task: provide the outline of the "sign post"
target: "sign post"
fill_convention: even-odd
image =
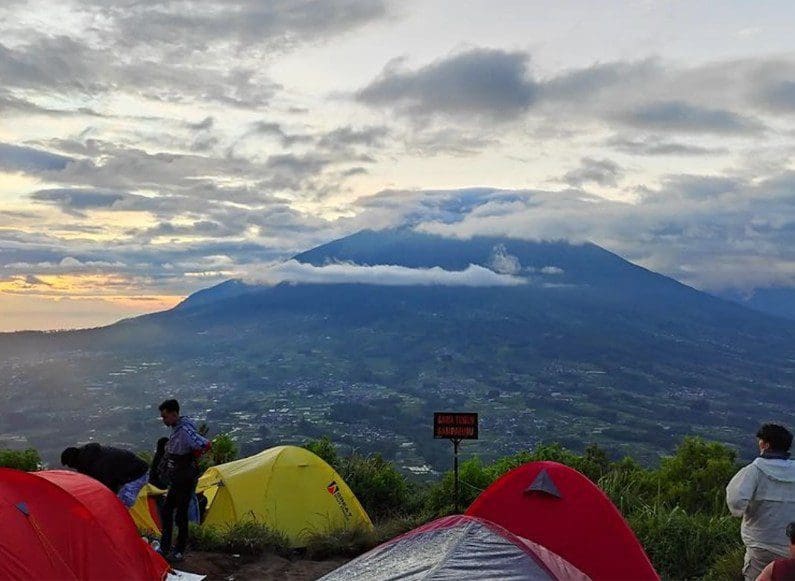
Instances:
[[[456,514],[460,512],[459,465],[459,445],[463,439],[478,439],[478,413],[444,412],[435,412],[434,417],[434,439],[448,439],[452,441],[454,449],[454,505]]]

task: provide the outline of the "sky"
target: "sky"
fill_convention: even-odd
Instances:
[[[789,25],[795,16],[792,2],[609,1],[409,0],[4,0],[0,5],[0,331],[88,327],[173,306],[190,293],[233,277],[263,274],[292,254],[363,229],[405,226],[458,238],[484,234],[533,239],[590,240],[632,261],[708,292],[752,293],[756,288],[795,287],[795,45]],[[392,272],[397,281],[413,280],[412,273]],[[302,268],[290,262],[275,268],[290,271]],[[491,274],[464,272],[467,281]]]

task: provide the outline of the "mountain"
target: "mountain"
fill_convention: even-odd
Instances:
[[[614,451],[650,459],[671,448],[683,434],[698,433],[745,447],[757,423],[795,405],[795,323],[762,314],[701,292],[633,264],[596,245],[481,237],[459,240],[404,230],[362,232],[294,256],[294,265],[312,270],[312,285],[297,279],[268,286],[233,280],[195,294],[172,310],[121,322],[102,329],[59,334],[5,335],[0,342],[8,385],[0,411],[0,425],[48,450],[90,437],[137,448],[157,438],[156,403],[172,394],[216,431],[229,431],[251,451],[278,443],[293,443],[326,434],[352,448],[381,452],[414,473],[447,466],[449,448],[430,435],[433,411],[478,411],[481,416],[481,441],[466,444],[465,450],[492,457],[554,439],[577,449],[594,440]],[[376,264],[402,268],[416,279],[447,272],[446,284],[401,284],[321,283],[325,265],[356,272]],[[459,286],[454,276],[473,265],[503,273],[498,287],[493,273],[481,283]]]
[[[770,288],[756,289],[751,294],[728,293],[723,297],[734,301],[749,308],[771,315],[795,320],[795,289],[791,288],[772,287]]]

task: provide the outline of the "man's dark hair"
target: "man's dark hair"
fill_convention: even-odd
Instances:
[[[793,439],[792,433],[783,426],[776,424],[769,423],[763,425],[757,433],[756,437],[769,444],[772,452],[779,452],[784,453],[789,451],[791,447]]]
[[[72,467],[76,467],[77,459],[79,454],[79,450],[74,447],[68,447],[62,452],[61,457],[61,464],[65,466]]]
[[[179,402],[175,399],[167,399],[161,403],[158,409],[162,412],[165,411],[170,412],[174,412],[179,413],[180,409]]]

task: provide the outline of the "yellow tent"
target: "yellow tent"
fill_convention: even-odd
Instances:
[[[155,519],[157,512],[156,500],[158,496],[165,494],[165,491],[155,487],[150,484],[146,484],[140,491],[135,503],[129,510],[130,513],[139,531],[159,535],[160,531],[159,516]]]
[[[203,493],[208,501],[203,526],[228,525],[251,517],[284,534],[294,548],[304,546],[308,534],[342,529],[373,528],[370,519],[351,490],[338,474],[325,461],[306,449],[293,446],[282,446],[269,449],[250,457],[209,468],[199,480],[196,493]],[[153,488],[141,494],[131,512],[140,529],[150,528],[152,523],[149,495],[162,493]]]

